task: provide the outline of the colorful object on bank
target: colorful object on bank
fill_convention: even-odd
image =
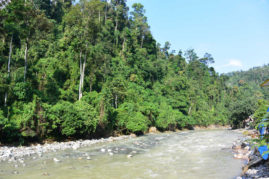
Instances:
[[[258,147],[258,150],[264,160],[267,160],[268,158],[268,147],[265,145],[263,146]]]
[[[269,86],[269,79],[265,81],[260,85],[262,87]]]
[[[260,125],[259,123],[258,128],[260,135],[261,140],[263,138],[265,133],[266,133],[266,126],[262,123]],[[267,120],[267,119],[262,119],[262,122],[268,121]]]
[[[258,147],[258,150],[264,160],[267,160],[269,155],[268,151],[268,147],[266,145]],[[258,125],[258,129],[260,133],[260,138],[262,139],[266,133],[267,127],[262,123],[260,124]],[[260,85],[262,87],[269,86],[269,79],[265,81]],[[262,122],[268,121],[267,120],[267,119],[262,119]],[[269,112],[269,108],[268,107],[267,112]]]
[[[267,155],[269,154],[268,151],[268,147],[266,145],[258,147],[258,150],[261,155],[261,157],[265,160],[267,160],[269,156]],[[258,125],[258,129],[260,134],[260,138],[262,139],[266,133],[267,127],[262,123]],[[262,122],[264,122],[268,120],[269,119],[262,119]],[[268,108],[267,112],[269,110]]]

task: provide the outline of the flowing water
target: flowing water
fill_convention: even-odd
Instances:
[[[211,130],[209,131],[191,131],[174,133],[156,134],[150,134],[145,136],[114,142],[102,144],[98,144],[76,150],[68,150],[45,154],[41,157],[32,157],[25,160],[25,166],[18,164],[14,168],[14,163],[0,163],[0,178],[15,178],[22,179],[41,178],[62,179],[73,178],[112,179],[129,179],[138,178],[145,179],[149,178],[166,179],[197,179],[210,179],[208,178],[220,179],[224,178],[231,179],[240,174],[243,161],[233,159],[233,154],[231,148],[234,141],[242,136],[230,130]],[[61,162],[55,162],[52,158],[57,158]]]

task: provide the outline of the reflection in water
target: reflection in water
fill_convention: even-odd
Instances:
[[[82,148],[75,151],[71,150],[67,150],[54,153],[50,153],[40,157],[33,156],[25,160],[26,167],[19,163],[18,164],[10,163],[0,163],[0,178],[54,178],[64,179],[69,178],[87,178],[102,179],[106,178],[113,179],[152,178],[165,178],[169,179],[180,178],[185,178],[189,179],[194,178],[205,179],[212,178],[233,178],[241,172],[242,161],[233,159],[231,148],[232,144],[240,135],[231,131],[225,130],[218,130],[214,131],[194,131],[164,134],[148,135],[141,137],[119,141],[111,143],[94,145],[86,148]]]

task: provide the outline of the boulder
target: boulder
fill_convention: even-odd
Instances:
[[[149,129],[149,133],[157,133],[158,132],[156,127],[150,127]]]

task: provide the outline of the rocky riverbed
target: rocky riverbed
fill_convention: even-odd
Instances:
[[[27,179],[44,177],[49,178],[109,178],[113,179],[138,178],[165,178],[169,179],[180,178],[193,179],[197,178],[202,179],[216,178],[220,179],[233,178],[241,174],[242,160],[234,159],[231,147],[234,141],[242,138],[242,134],[229,130],[203,130],[199,131],[189,131],[169,133],[149,134],[140,137],[122,136],[124,137],[103,139],[99,140],[67,142],[14,148],[1,148],[2,163],[0,161],[0,178],[19,179],[27,178]]]
[[[131,138],[135,136],[136,135],[129,135],[131,136],[110,137],[105,139],[103,138],[99,139],[85,140],[81,140],[65,142],[54,142],[49,144],[47,143],[43,145],[37,144],[39,145],[26,146],[14,147],[10,147],[6,146],[0,147],[0,162],[6,161],[11,162],[18,162],[23,163],[24,158],[27,157],[32,157],[34,158],[41,157],[46,153],[51,152],[55,152],[61,150],[71,149],[76,150],[82,147],[85,147],[100,143],[107,143]]]
[[[250,143],[250,139],[253,139],[258,138],[259,134],[256,130],[249,130],[245,129],[247,130],[237,130],[237,132],[240,132],[246,135],[246,136],[243,141],[237,141],[239,142],[233,144],[233,148],[234,152],[235,152],[234,157],[238,159],[242,159],[246,161],[246,165],[242,168],[242,172],[241,176],[237,177],[237,179],[252,179],[256,178],[265,179],[269,179],[269,163],[268,161],[264,161],[261,157],[255,146],[254,145]]]

